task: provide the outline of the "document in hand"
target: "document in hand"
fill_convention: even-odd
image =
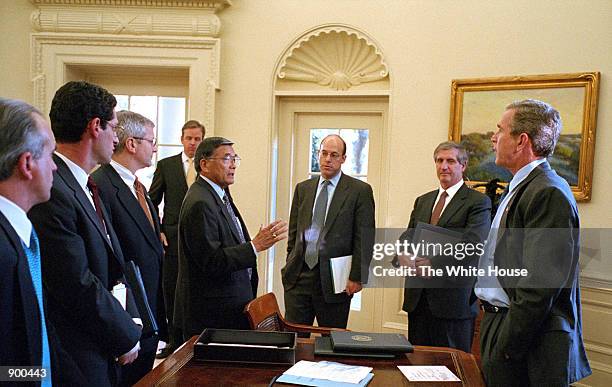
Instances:
[[[352,255],[339,257],[330,258],[330,264],[334,291],[336,294],[341,293],[345,290],[349,277],[351,269],[352,261]]]
[[[334,352],[340,352],[344,351],[355,352],[390,353],[402,353],[413,352],[413,346],[404,335],[397,333],[376,333],[362,332],[340,331],[332,331],[330,335],[333,345]]]
[[[143,328],[142,337],[146,338],[158,334],[159,329],[154,315],[149,304],[141,274],[138,266],[132,261],[127,261],[125,265],[125,277],[131,289],[141,318],[143,323]]]
[[[357,366],[347,365],[339,363],[326,361],[314,362],[306,361],[302,360],[286,371],[275,381],[279,382],[311,386],[336,387],[349,387],[366,386],[373,377],[372,371],[372,367]]]
[[[420,244],[424,247],[428,245],[433,246],[438,245],[443,246],[448,243],[456,245],[462,242],[463,235],[462,233],[437,226],[421,222],[418,222],[416,226],[412,243],[413,245]],[[425,251],[421,251],[418,255],[422,257],[427,257],[431,258],[432,256]],[[434,251],[437,249],[431,249]]]

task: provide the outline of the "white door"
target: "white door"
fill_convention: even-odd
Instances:
[[[382,132],[385,124],[388,99],[379,97],[365,98],[322,98],[283,98],[278,105],[279,148],[277,198],[277,217],[288,219],[293,189],[297,183],[319,174],[316,152],[322,138],[333,133],[341,135],[347,144],[347,159],[342,168],[344,173],[368,182],[373,188],[376,203],[379,203],[382,163]],[[380,329],[375,322],[376,301],[378,289],[365,289],[353,298],[348,326],[350,330],[375,331]],[[282,243],[275,249],[273,290],[281,302],[283,291],[280,279],[280,268],[284,265],[286,257],[286,243]],[[376,213],[380,216],[378,207]]]

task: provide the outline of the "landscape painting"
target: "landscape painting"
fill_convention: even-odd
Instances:
[[[461,80],[453,80],[450,139],[462,143],[468,150],[469,160],[465,175],[467,179],[474,183],[488,182],[496,178],[503,183],[509,182],[512,176],[507,170],[496,165],[491,140],[505,107],[512,102],[530,98],[547,102],[560,112],[563,125],[562,131],[553,155],[549,160],[551,165],[572,187],[578,200],[587,200],[590,195],[590,179],[592,175],[593,149],[595,126],[596,98],[593,106],[594,91],[592,83],[580,77],[581,82],[575,82],[575,74],[566,74],[558,76],[542,76]],[[572,79],[574,82],[565,82],[564,76]]]

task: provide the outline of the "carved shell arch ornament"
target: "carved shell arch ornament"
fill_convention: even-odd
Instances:
[[[339,91],[344,91],[361,83],[377,81],[386,78],[389,73],[388,67],[380,50],[372,40],[361,33],[347,26],[341,25],[316,28],[305,34],[300,38],[288,49],[279,66],[277,72],[277,78],[296,81],[311,82]]]

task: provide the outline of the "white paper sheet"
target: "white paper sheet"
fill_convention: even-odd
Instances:
[[[460,381],[460,379],[445,366],[397,366],[400,370],[409,381]]]
[[[372,371],[371,367],[347,365],[335,362],[324,361],[316,362],[312,362],[302,360],[283,373],[289,375],[329,380],[333,381],[358,384],[362,380]]]
[[[352,255],[339,257],[330,258],[330,262],[332,277],[333,279],[334,291],[336,294],[341,293],[346,289],[346,285],[349,278],[350,273],[352,264]]]

